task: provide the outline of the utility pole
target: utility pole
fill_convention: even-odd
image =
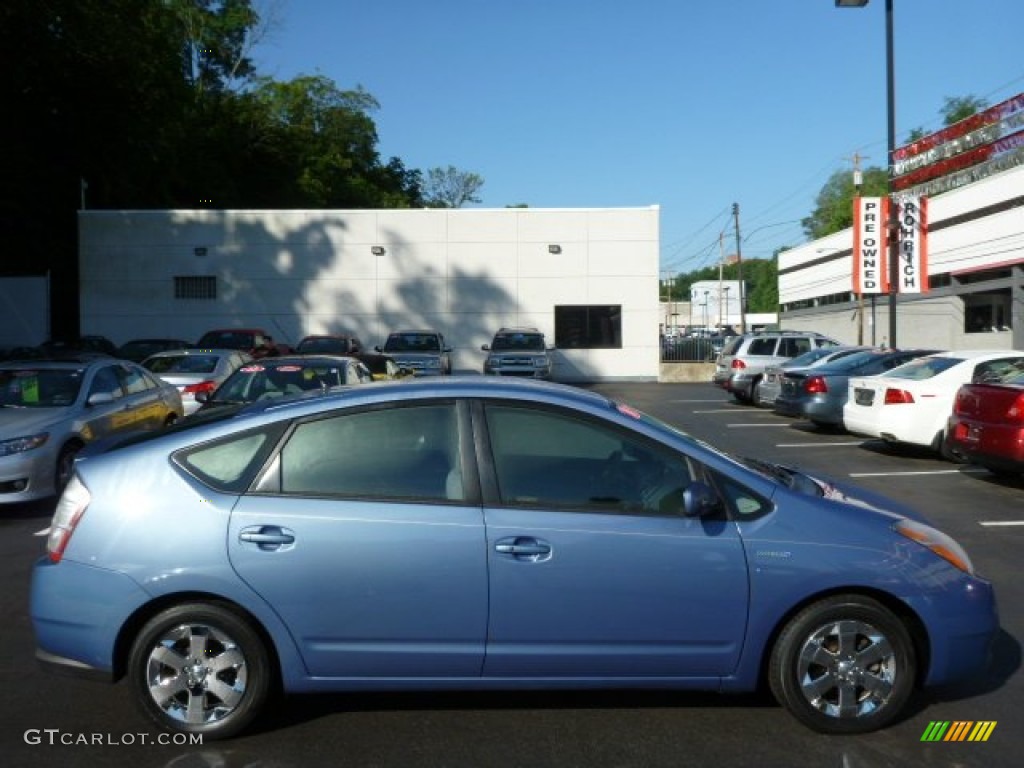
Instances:
[[[740,228],[739,223],[739,208],[738,203],[734,203],[732,207],[735,234],[737,267],[739,286],[739,303],[741,330],[741,334],[745,334],[747,330],[746,320],[745,297],[745,289],[743,277],[741,246]]]
[[[724,247],[724,230],[719,236],[720,255],[719,268],[718,307],[718,329],[720,333],[724,329],[722,300],[723,292],[723,272],[725,260]]]

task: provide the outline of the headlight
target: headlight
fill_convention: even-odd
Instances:
[[[5,456],[28,451],[39,447],[45,444],[49,437],[48,433],[40,433],[35,435],[20,437],[0,442],[0,456]]]
[[[441,364],[440,359],[428,359],[425,363],[425,367],[434,368],[439,368]]]
[[[907,519],[894,524],[895,531],[929,549],[959,569],[969,574],[974,575],[973,566],[966,552],[953,538],[930,526]]]
[[[536,356],[533,360],[534,366],[539,367],[547,367],[547,358],[543,356]]]

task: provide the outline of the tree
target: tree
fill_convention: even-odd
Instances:
[[[428,206],[438,208],[460,208],[467,203],[477,203],[482,202],[477,193],[484,183],[483,178],[474,173],[460,171],[450,165],[445,168],[435,168],[428,170],[426,182],[424,188],[424,196]]]
[[[851,226],[853,217],[852,201],[857,192],[854,186],[853,176],[847,169],[834,172],[817,196],[814,211],[807,217],[801,221],[805,234],[811,239],[817,239]],[[871,167],[863,171],[863,181],[859,193],[864,196],[885,196],[888,192],[888,174],[883,168]]]
[[[971,95],[963,97],[946,97],[942,108],[940,112],[943,117],[945,127],[949,126],[985,109],[988,105],[984,99]]]

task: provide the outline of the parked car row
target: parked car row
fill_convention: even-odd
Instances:
[[[970,460],[1003,475],[1024,473],[1024,352],[1013,350],[944,351],[929,349],[900,350],[877,348],[822,346],[781,363],[765,367],[760,377],[751,384],[750,370],[758,367],[749,363],[730,368],[741,385],[724,384],[741,403],[751,401],[744,393],[754,391],[754,403],[785,416],[806,419],[818,427],[845,431],[860,436],[879,439],[893,446],[908,445],[932,450],[950,461]],[[751,358],[735,357],[745,363]]]

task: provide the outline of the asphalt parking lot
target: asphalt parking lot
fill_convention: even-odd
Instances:
[[[3,576],[7,588],[0,599],[7,628],[0,636],[2,686],[0,750],[5,767],[51,763],[88,766],[273,766],[638,766],[834,766],[845,768],[892,766],[1007,766],[1019,764],[1024,706],[1020,640],[1024,633],[1024,596],[1019,565],[1024,536],[1024,483],[1001,483],[982,469],[948,463],[919,451],[895,452],[843,433],[819,431],[807,424],[737,403],[710,384],[621,384],[592,386],[730,452],[768,458],[877,489],[917,507],[965,546],[979,572],[995,582],[1003,628],[988,675],[967,685],[922,695],[908,718],[883,731],[858,737],[825,737],[806,730],[764,695],[728,696],[667,692],[625,692],[336,696],[294,697],[255,732],[226,743],[156,744],[158,736],[134,711],[125,689],[50,675],[36,668],[26,606],[29,570],[43,548],[41,533],[49,523],[50,505],[0,510]],[[930,743],[921,738],[935,721],[989,721],[997,723],[985,743]]]

